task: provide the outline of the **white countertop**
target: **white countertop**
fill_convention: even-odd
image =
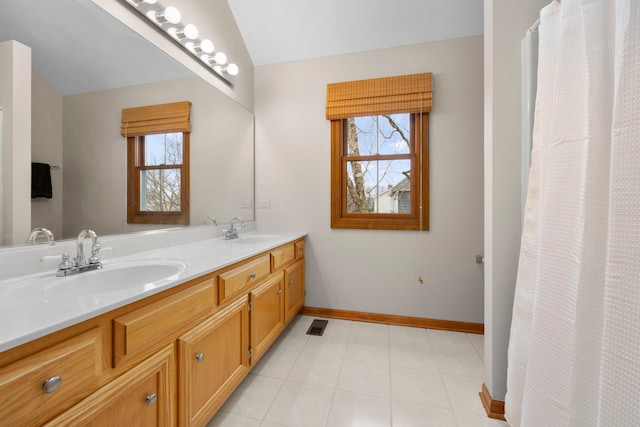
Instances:
[[[55,264],[50,271],[0,280],[0,352],[9,349],[165,290],[302,237],[307,234],[298,232],[250,232],[241,234],[238,240],[225,240],[221,238],[210,238],[172,246],[165,246],[120,257],[115,253],[103,263],[103,270],[81,273],[67,277],[55,277],[56,269]],[[174,274],[161,280],[131,286],[114,280],[111,286],[100,286],[96,292],[91,286],[92,275],[110,274],[123,266],[158,264],[168,263],[177,268]],[[65,286],[64,298],[50,290],[61,285]]]

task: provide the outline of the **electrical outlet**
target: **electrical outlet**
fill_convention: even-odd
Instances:
[[[269,209],[270,207],[270,200],[259,200],[257,204],[257,207],[263,209]]]
[[[241,200],[240,204],[240,208],[251,208],[252,206],[252,200]]]

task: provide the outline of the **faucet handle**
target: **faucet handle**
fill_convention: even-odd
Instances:
[[[62,261],[58,264],[58,268],[61,270],[65,270],[69,269],[73,267],[73,263],[70,259],[70,257],[68,253],[63,253],[62,256]]]
[[[100,258],[99,253],[102,248],[101,242],[100,244],[97,238],[96,238],[95,242],[92,246],[91,251],[91,256],[88,260],[89,264],[95,264],[100,262]]]

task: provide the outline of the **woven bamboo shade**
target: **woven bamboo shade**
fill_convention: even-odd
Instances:
[[[331,120],[342,119],[350,117],[366,116],[399,113],[412,113],[429,112],[432,105],[432,94],[431,73],[418,74],[345,82],[331,84],[327,85],[326,119]]]
[[[121,135],[126,137],[160,133],[179,132],[190,132],[190,111],[191,101],[180,102],[123,109],[122,113]]]

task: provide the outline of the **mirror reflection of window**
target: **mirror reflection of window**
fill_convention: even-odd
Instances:
[[[189,164],[190,102],[174,103],[124,109],[121,132],[127,139],[128,149],[128,200],[127,213],[128,223],[163,224],[189,224]]]
[[[138,137],[137,144],[141,145],[143,152],[141,163],[138,167],[140,183],[140,210],[154,212],[181,211],[181,190],[182,182],[181,178],[183,153],[183,133],[165,133]]]

